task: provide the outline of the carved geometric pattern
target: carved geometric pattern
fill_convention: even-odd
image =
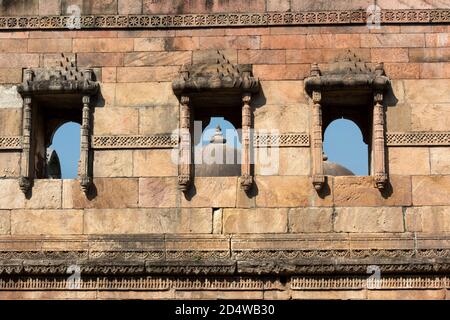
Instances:
[[[386,144],[389,146],[422,146],[445,145],[450,145],[450,132],[397,132],[395,133],[387,133],[386,140]]]
[[[92,148],[97,149],[122,149],[145,148],[172,148],[178,146],[178,136],[174,135],[152,135],[150,136],[94,136],[92,139]]]
[[[365,24],[367,15],[365,10],[334,11],[277,12],[257,13],[222,13],[166,15],[88,15],[79,17],[81,28],[99,29],[104,28],[161,28],[186,27],[245,26],[290,25],[315,25],[338,24]],[[381,10],[381,22],[386,24],[395,23],[450,23],[450,9],[413,9],[411,10]],[[0,17],[0,29],[65,29],[73,23],[73,19],[69,16],[12,16],[10,17]]]
[[[271,134],[263,134],[255,133],[254,138],[254,147],[264,147],[269,146],[276,147],[274,146],[287,147],[296,146],[305,147],[309,146],[310,143],[308,134],[300,133]]]
[[[0,136],[0,150],[3,149],[13,149],[11,150],[21,149],[22,147],[22,137],[20,136]]]

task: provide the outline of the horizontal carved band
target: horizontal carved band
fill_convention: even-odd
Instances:
[[[396,133],[388,133],[386,137],[386,144],[389,146],[423,146],[446,145],[450,145],[450,132],[398,132]]]
[[[351,276],[293,277],[288,278],[285,288],[276,277],[240,277],[236,276],[224,277],[172,277],[158,276],[154,277],[138,276],[132,277],[128,276],[92,277],[80,275],[80,279],[71,280],[67,277],[5,277],[0,280],[0,290],[68,290],[72,289],[81,290],[135,290],[139,291],[166,290],[239,290],[252,291],[281,289],[304,290],[326,290],[335,289],[340,290],[381,289],[448,289],[450,285],[450,278],[443,276],[396,276],[382,277],[378,279],[368,276]]]
[[[88,15],[79,17],[61,16],[22,16],[0,17],[0,29],[63,29],[76,26],[92,29],[99,28],[154,28],[207,27],[246,26],[289,25],[316,25],[339,24],[366,24],[367,14],[366,10],[350,10],[348,11],[319,11],[254,13],[226,13],[163,15]],[[380,16],[381,23],[450,23],[450,9],[414,9],[406,10],[381,10]]]
[[[292,147],[296,146],[305,147],[309,146],[310,143],[308,134],[300,133],[273,134],[263,134],[255,133],[254,138],[254,146],[257,147],[275,146],[286,147]]]
[[[148,136],[93,136],[92,141],[92,148],[97,149],[122,149],[145,148],[172,148],[178,146],[178,136],[172,135],[150,135]]]
[[[20,136],[0,136],[0,150],[3,149],[17,150],[22,148],[22,137]]]

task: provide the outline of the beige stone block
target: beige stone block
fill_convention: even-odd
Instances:
[[[215,208],[226,207],[236,207],[237,177],[195,177],[194,186],[185,194],[181,194],[181,203],[182,207],[211,207]]]
[[[390,147],[388,153],[388,159],[389,173],[396,175],[425,175],[430,174],[430,165],[429,148],[423,147]]]
[[[129,150],[96,150],[94,157],[94,173],[95,177],[127,177],[132,176],[133,168],[133,151]]]
[[[94,119],[94,124],[93,129],[95,135],[107,135],[111,134],[115,135],[126,134],[138,134],[138,110],[134,108],[99,108],[95,110]]]
[[[334,204],[341,207],[348,206],[406,206],[411,205],[411,178],[408,176],[399,176],[391,175],[389,179],[389,183],[385,189],[381,191],[374,187],[373,177],[369,176],[358,176],[334,177]]]
[[[419,290],[410,289],[406,290],[368,290],[367,295],[368,299],[375,300],[430,300],[445,299],[445,290],[441,289],[429,290]]]
[[[449,127],[447,126],[450,121],[450,104],[430,104],[418,103],[411,106],[411,129],[414,131],[447,131]]]
[[[7,178],[18,177],[20,174],[20,160],[21,154],[17,152],[4,152],[0,151],[0,178]]]
[[[178,104],[174,104],[176,105],[156,106],[139,109],[139,134],[165,134],[174,132],[178,127]]]
[[[188,300],[186,299],[203,300],[231,299],[234,300],[263,300],[263,290],[257,291],[228,291],[221,290],[207,291],[201,290],[203,291],[189,291],[175,290],[175,299]]]
[[[135,150],[133,153],[133,175],[139,177],[143,177],[152,176],[156,177],[163,176],[177,176],[178,168],[176,163],[172,159],[172,153],[177,151],[174,149],[153,149],[149,150]]]
[[[122,208],[137,207],[138,201],[138,179],[134,178],[96,178],[90,191],[87,196],[81,190],[79,180],[63,180],[63,208]]]
[[[21,135],[22,131],[22,114],[20,109],[16,108],[0,108],[0,136],[16,136]]]
[[[310,167],[311,161],[309,148],[295,147],[289,148],[280,148],[280,168],[279,175],[310,175]]]
[[[407,103],[399,103],[394,106],[388,106],[386,109],[386,126],[388,132],[398,132],[411,131],[411,105]]]
[[[417,206],[426,205],[450,205],[450,176],[412,176],[412,199],[413,205]]]
[[[21,108],[23,103],[21,98],[17,90],[17,86],[16,85],[10,86],[12,85],[1,85],[0,88],[0,108]]]
[[[25,199],[25,208],[34,209],[57,209],[62,207],[62,180],[58,179],[35,179],[31,193],[30,199]]]
[[[429,153],[430,151],[430,156],[431,174],[450,174],[450,147],[431,147]]]
[[[329,299],[335,300],[339,299],[340,300],[361,300],[367,298],[367,294],[365,290],[324,290],[326,291],[318,290],[291,290],[291,295],[292,299],[323,300],[331,300]]]
[[[421,79],[419,80],[404,80],[405,94],[405,100],[409,103],[418,103],[422,104],[431,102],[436,104],[441,103],[450,103],[450,90],[448,90],[448,80],[444,79]]]
[[[82,234],[83,230],[83,214],[82,210],[13,210],[11,213],[11,234],[16,235],[52,235],[75,234]]]
[[[259,208],[255,209],[241,209],[227,208],[223,210],[223,233],[283,233],[287,232],[287,213],[288,209],[284,208],[278,209]]]
[[[422,207],[412,207],[406,209],[406,231],[414,232],[435,233],[441,233],[450,232],[450,207],[446,206],[426,206]]]
[[[116,104],[115,96],[116,94],[116,83],[100,83],[100,86],[101,98],[96,101],[96,111],[102,108],[107,107],[105,108],[114,107]],[[102,71],[102,77],[103,77],[102,81],[108,81],[108,75],[107,71]],[[104,70],[108,68],[106,68],[101,69]]]
[[[0,210],[0,235],[3,235],[10,234],[11,230],[10,222],[11,218],[11,215],[9,210]]]
[[[211,233],[212,227],[212,216],[211,209],[207,208],[185,209],[168,208],[164,209],[159,208],[157,209],[125,209],[121,210],[109,209],[91,209],[85,210],[84,221],[84,229],[86,234],[146,234],[150,233],[154,234],[173,233]]]
[[[178,105],[178,101],[172,90],[171,82],[146,82],[144,83],[118,83],[116,86],[116,105],[119,106],[135,107],[146,106]]]
[[[328,232],[332,232],[332,224],[333,208],[293,208],[289,210],[288,220],[289,224],[289,232],[294,233],[307,233]]]
[[[258,207],[294,207],[317,206],[331,206],[332,202],[331,185],[325,185],[323,190],[318,194],[315,190],[309,177],[305,176],[258,176],[256,179],[257,194],[256,199],[256,203]],[[332,183],[330,179],[328,183]]]
[[[67,290],[46,290],[44,291],[40,290],[36,290],[28,291],[22,290],[24,291],[4,291],[0,292],[0,299],[9,300],[67,300],[71,299],[76,300],[95,300],[97,297],[97,291],[81,291],[75,290],[71,291]]]
[[[352,207],[350,208],[335,208],[334,229],[335,232],[365,232],[369,233],[374,232],[404,232],[402,207],[382,207],[378,208],[370,207]]]
[[[158,177],[154,178],[139,178],[139,207],[177,207],[177,200],[180,196],[178,188],[177,178],[161,178]]]
[[[18,179],[0,179],[0,209],[10,209],[23,208],[25,203],[25,197],[19,187]]]
[[[134,300],[155,300],[170,299],[174,299],[175,294],[175,290],[159,291],[134,291],[128,290],[130,291],[97,291],[97,295],[96,298],[100,300],[129,300],[127,299]]]
[[[254,109],[254,127],[256,132],[263,130],[267,130],[266,133],[287,132],[309,132],[309,108],[307,104],[298,104],[294,105],[263,105]]]
[[[302,88],[304,87],[303,81],[261,81],[261,93],[252,97],[252,104],[256,106],[269,105],[293,105],[301,103],[306,105],[308,102],[307,96]]]
[[[214,208],[213,211],[213,218],[212,233],[215,234],[219,234],[223,233],[223,209],[221,208]]]

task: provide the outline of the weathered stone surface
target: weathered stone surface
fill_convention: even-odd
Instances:
[[[21,135],[21,127],[22,121],[21,116],[22,114],[20,109],[16,108],[0,108],[0,136],[17,136]]]
[[[177,151],[174,149],[154,149],[150,150],[135,150],[133,153],[133,176],[142,177],[152,176],[156,177],[163,176],[176,176],[178,172],[178,168],[176,163],[172,159],[172,154]]]
[[[407,103],[399,103],[394,106],[386,108],[386,126],[388,132],[404,132],[411,131],[411,105]]]
[[[284,208],[280,209],[269,209],[265,208],[249,209],[239,209],[227,208],[223,210],[223,233],[283,233],[287,232],[287,213],[288,209]]]
[[[317,206],[331,206],[333,197],[331,193],[331,181],[327,181],[330,185],[326,185],[319,196],[315,190],[309,177],[305,176],[258,176],[256,179],[256,184],[258,192],[256,199],[256,203],[258,207],[294,207]]]
[[[336,206],[403,206],[411,205],[411,178],[407,176],[398,176],[392,175],[389,180],[389,184],[385,190],[381,192],[373,186],[373,177],[356,176],[354,177],[334,177],[334,202]]]
[[[407,47],[405,48],[414,47],[425,47],[425,37],[421,34],[361,34],[361,47],[367,47],[371,48],[378,47]]]
[[[187,299],[200,300],[235,299],[242,300],[259,300],[263,299],[263,290],[255,291],[244,290],[236,291],[228,291],[223,290],[211,291],[200,290],[202,291],[195,290],[197,291],[189,290],[191,291],[176,290],[175,293],[175,299],[179,299],[183,300]]]
[[[95,152],[94,161],[94,173],[95,177],[127,177],[132,176],[133,170],[133,151],[129,150],[99,150]]]
[[[412,176],[412,197],[413,205],[417,206],[426,205],[450,205],[450,176]]]
[[[303,11],[326,10],[330,10],[329,2],[325,0],[291,0],[291,9],[294,10]],[[352,1],[338,0],[333,2],[333,9],[338,10],[352,10],[365,9],[374,2],[371,0],[354,0]]]
[[[289,208],[288,224],[289,232],[294,233],[308,233],[327,232],[331,232],[333,227],[332,223],[333,209],[331,208]]]
[[[10,211],[8,210],[0,210],[0,235],[3,235],[10,234],[10,216],[11,218]]]
[[[73,40],[73,51],[76,52],[129,52],[133,51],[134,44],[133,39],[129,39],[123,38],[119,39],[109,38],[99,38],[95,39],[81,38],[77,38]]]
[[[178,105],[178,101],[172,91],[171,82],[149,82],[147,83],[118,83],[116,86],[116,102],[117,106],[137,107],[144,106]]]
[[[19,187],[18,180],[16,179],[0,179],[0,209],[14,209],[23,208],[25,204],[25,198]]]
[[[175,51],[173,52],[136,52],[130,53],[125,55],[124,66],[131,66],[135,67],[142,66],[159,66],[172,65],[179,66],[192,63],[192,51]]]
[[[178,127],[178,105],[174,104],[175,105],[157,106],[150,107],[144,108],[139,108],[139,134],[162,134],[173,133]],[[160,120],[164,119],[164,121]]]
[[[212,214],[213,214],[212,218],[213,220],[212,229],[212,233],[215,234],[219,234],[223,233],[223,209],[216,208],[214,209]]]
[[[39,54],[17,53],[0,53],[0,68],[13,68],[34,67],[39,67]]]
[[[126,208],[137,207],[138,201],[138,179],[132,178],[99,178],[94,180],[94,184],[87,197],[81,190],[80,185],[78,180],[63,180],[63,208]]]
[[[396,175],[423,175],[430,174],[430,161],[429,148],[425,147],[393,147],[388,149],[389,163],[389,173]]]
[[[0,84],[13,84],[20,83],[22,79],[22,70],[18,68],[1,68],[0,71]]]
[[[415,131],[443,131],[448,130],[448,124],[450,120],[450,104],[433,104],[415,103],[411,109],[411,129]]]
[[[444,90],[441,88],[445,88],[448,80],[440,79],[422,79],[418,80],[403,80],[405,91],[405,100],[409,103],[414,103],[413,110],[417,107],[415,104],[431,104],[450,103],[450,90]]]
[[[182,207],[210,207],[215,208],[236,207],[236,201],[237,183],[238,185],[237,177],[195,177],[194,185],[186,194],[181,196],[181,203]]]
[[[386,300],[430,300],[445,299],[445,290],[440,289],[430,290],[419,290],[409,289],[407,290],[368,290],[367,295],[368,299],[377,300],[381,300],[379,299]]]
[[[174,208],[170,209],[159,209],[126,209],[122,210],[106,209],[93,209],[85,210],[84,219],[84,229],[86,234],[141,234],[156,233],[160,234],[169,233],[211,233],[212,227],[212,218],[211,209],[178,209]]]
[[[430,154],[430,158],[431,174],[450,174],[450,148],[448,147],[433,147],[429,150]]]
[[[254,124],[255,130],[262,129],[267,130],[267,134],[273,130],[283,132],[309,132],[309,107],[305,104],[296,105],[265,105],[258,107],[254,110]]]
[[[138,109],[132,108],[99,108],[95,111],[94,118],[94,127],[93,127],[95,135],[122,134],[138,134]]]
[[[336,208],[335,210],[336,214],[334,220],[334,232],[365,232],[369,233],[374,232],[404,232],[402,207],[381,207],[377,208],[369,207],[353,207],[351,208]]]
[[[289,147],[274,148],[270,146],[270,148],[254,148],[255,170],[256,175],[301,175],[306,176],[310,175],[310,152],[309,148]]]
[[[57,209],[62,207],[62,180],[56,179],[35,179],[33,187],[31,193],[30,199],[25,200],[25,208],[34,209]]]
[[[83,212],[80,210],[13,210],[11,213],[11,234],[20,235],[36,235],[41,234],[50,235],[79,234],[83,234]]]
[[[294,105],[300,103],[307,104],[307,98],[303,90],[299,90],[299,88],[303,88],[303,81],[261,81],[261,92],[257,95],[253,96],[251,103],[258,108],[267,105]]]
[[[0,86],[0,108],[21,108],[22,106],[22,100],[20,96],[17,91],[17,86],[13,85],[14,86],[7,85],[4,85]]]
[[[360,300],[363,299],[367,299],[367,294],[365,290],[325,290],[327,291],[319,290],[302,290],[304,291],[296,290],[292,290],[291,295],[292,299],[305,299],[310,300],[312,299],[317,300],[321,299],[335,300],[339,299],[340,300],[356,299]]]
[[[63,52],[72,52],[72,39],[28,39],[28,52],[33,53],[41,53],[56,52],[54,53]]]
[[[142,0],[118,0],[118,13],[121,14],[140,14],[142,11]]]
[[[178,74],[180,66],[145,66],[141,67],[117,67],[117,82],[125,83],[128,82],[137,83],[141,82],[164,81],[170,81],[174,79]]]
[[[406,231],[414,232],[435,233],[441,233],[450,232],[450,207],[446,206],[424,206],[422,207],[415,207],[407,208],[406,211],[405,221],[406,225]]]
[[[0,152],[0,178],[9,178],[18,177],[20,173],[20,153],[16,152]]]
[[[180,196],[178,189],[177,178],[139,178],[139,207],[177,207],[177,200]]]
[[[61,12],[61,0],[39,0],[39,14],[42,15],[59,15]]]

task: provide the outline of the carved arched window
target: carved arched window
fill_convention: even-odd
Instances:
[[[253,182],[253,176],[250,157],[251,151],[251,145],[252,109],[250,105],[252,94],[257,93],[260,88],[259,81],[252,76],[252,65],[233,65],[220,51],[212,51],[204,55],[201,63],[185,66],[181,69],[179,78],[173,81],[173,90],[180,101],[180,126],[179,173],[178,177],[180,190],[186,191],[192,182],[193,174],[193,124],[195,120],[202,121],[203,130],[211,117],[223,117],[232,123],[236,128],[241,129],[241,166],[240,185],[245,190],[249,190]]]
[[[313,183],[317,191],[321,189],[325,181],[323,162],[323,130],[335,119],[344,117],[355,122],[362,131],[364,142],[369,145],[371,156],[371,174],[374,179],[374,185],[378,188],[384,188],[388,180],[385,161],[385,128],[384,124],[385,110],[383,103],[383,95],[390,83],[389,79],[385,75],[382,63],[377,64],[374,71],[370,68],[350,51],[330,66],[329,70],[322,73],[316,63],[312,67],[310,77],[305,79],[305,89],[312,99],[311,144],[313,166]]]
[[[75,54],[69,57],[62,54],[59,64],[49,68],[25,69],[23,82],[17,89],[23,99],[23,133],[21,167],[21,172],[19,182],[21,190],[26,193],[31,189],[34,178],[48,178],[47,155],[47,148],[50,144],[54,133],[62,124],[71,121],[81,124],[81,149],[78,173],[82,190],[86,192],[92,183],[91,164],[89,148],[89,141],[91,125],[91,98],[98,92],[99,86],[94,80],[94,75],[91,69],[77,70]]]

